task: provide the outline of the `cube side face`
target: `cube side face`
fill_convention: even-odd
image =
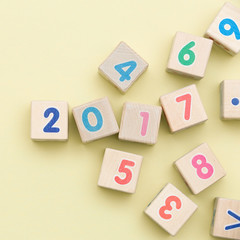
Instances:
[[[130,87],[147,68],[149,64],[144,60],[134,51],[126,44],[123,42],[121,42],[105,61],[99,66],[99,71],[101,75],[102,75],[116,86],[121,92],[125,93]]]
[[[206,143],[203,143],[176,161],[175,164],[185,181],[191,190],[195,194],[199,193],[226,175],[223,168],[212,151]]]
[[[167,119],[171,132],[176,132],[183,129],[190,127],[203,122],[208,119],[206,113],[199,96],[197,89],[195,85],[191,85],[160,97],[160,102]]]
[[[214,20],[209,27],[205,34],[206,37],[212,39],[216,45],[220,46],[222,48],[229,53],[233,55],[238,53],[240,50],[240,41],[239,43],[240,35],[240,31],[239,33],[240,25],[240,9],[236,7],[229,3],[225,3],[224,5],[219,12]]]
[[[156,106],[143,104],[129,103],[129,102],[124,104],[121,122],[120,130],[119,135],[119,139],[124,140],[143,143],[150,144],[155,144],[157,141],[159,129],[162,110],[161,106]]]
[[[170,234],[174,236],[197,209],[197,205],[194,203],[175,187],[171,184],[167,184],[146,208],[145,211],[146,214],[159,225]],[[172,205],[172,209],[170,208]]]
[[[213,224],[211,232],[213,236],[218,237],[230,239],[240,239],[240,200],[234,200],[222,198],[217,198],[215,201],[215,206],[213,220]]]
[[[179,74],[184,75],[198,79],[200,79],[204,77],[205,72],[208,60],[210,55],[213,42],[212,40],[207,39],[200,37],[195,36],[185,33],[181,32],[177,32],[174,40],[169,59],[167,67],[167,72],[175,72]]]
[[[102,165],[98,182],[99,186],[129,193],[135,193],[140,171],[143,157],[139,155],[134,154],[107,148],[105,151],[104,157]]]
[[[118,125],[116,120],[108,98],[103,98],[98,100],[73,108],[73,112],[74,118],[78,128],[81,138],[84,143],[99,139],[105,137],[118,133],[119,131]]]
[[[240,80],[224,80],[221,84],[221,88],[220,86],[221,92],[221,118],[227,120],[236,119],[240,119]]]
[[[31,137],[33,140],[44,141],[66,141],[68,138],[68,106],[67,102],[61,101],[32,101],[31,106]]]

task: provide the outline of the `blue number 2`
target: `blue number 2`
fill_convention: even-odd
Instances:
[[[43,131],[47,133],[49,132],[53,132],[56,133],[60,131],[61,130],[57,127],[53,127],[53,126],[57,121],[59,118],[59,111],[55,108],[51,107],[51,108],[46,109],[44,113],[44,117],[47,119],[52,112],[53,116],[52,118],[44,128]]]
[[[119,80],[122,82],[126,80],[130,80],[131,79],[130,75],[136,67],[137,65],[138,64],[134,61],[127,61],[129,62],[122,63],[114,66],[115,70],[118,71],[121,76]],[[127,67],[129,68],[126,71],[122,68],[124,68]]]
[[[219,26],[219,30],[223,35],[228,36],[232,35],[234,32],[235,36],[235,37],[238,41],[240,38],[240,33],[239,29],[237,25],[232,19],[226,18],[227,19],[223,19],[220,23]],[[226,29],[225,26],[228,25],[231,27],[228,29]]]
[[[103,125],[103,120],[102,116],[100,112],[97,108],[93,107],[89,107],[85,109],[82,114],[82,121],[86,129],[91,132],[95,132],[101,129]],[[89,122],[88,117],[89,113],[91,113],[92,112],[94,114],[97,120],[97,122],[95,126],[92,126]]]

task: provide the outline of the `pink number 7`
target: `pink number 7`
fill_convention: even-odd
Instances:
[[[177,101],[178,103],[184,101],[185,101],[185,107],[184,118],[185,120],[189,120],[190,119],[191,103],[191,95],[192,94],[188,93],[177,97],[176,99],[176,103]]]
[[[149,117],[149,112],[140,112],[140,115],[143,119],[142,124],[141,135],[144,136],[146,135],[148,125]]]

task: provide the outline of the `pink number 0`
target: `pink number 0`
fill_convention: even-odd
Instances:
[[[135,162],[128,160],[123,159],[120,164],[118,171],[120,173],[125,173],[125,178],[123,178],[123,179],[118,176],[115,176],[114,178],[115,182],[121,185],[123,185],[127,184],[131,181],[132,177],[132,173],[131,169],[127,168],[126,166],[130,167],[134,167],[135,166]]]
[[[192,166],[197,169],[197,175],[202,179],[206,179],[210,178],[213,174],[214,171],[213,166],[209,163],[207,163],[206,158],[201,154],[197,154],[199,155],[195,155],[192,159]],[[208,169],[207,170],[207,172],[205,173],[201,170],[204,168]],[[200,162],[202,163],[198,164],[198,160],[202,161]]]
[[[149,112],[140,112],[140,115],[143,119],[142,124],[141,135],[144,136],[146,135],[148,125],[149,117]]]
[[[192,94],[188,93],[177,97],[176,99],[176,103],[177,101],[178,103],[184,101],[185,101],[185,105],[184,118],[185,120],[189,120],[190,119],[191,103],[191,95]]]
[[[181,208],[182,204],[181,200],[176,196],[170,196],[166,199],[165,203],[166,204],[159,209],[159,213],[160,217],[166,220],[168,220],[172,218],[172,215],[170,214],[166,214],[165,211],[171,211],[172,209],[171,203],[174,202],[175,202],[175,208],[179,210]]]

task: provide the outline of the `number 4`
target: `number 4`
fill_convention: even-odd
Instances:
[[[177,97],[176,99],[176,103],[177,101],[178,103],[184,101],[185,101],[184,119],[187,120],[191,119],[190,118],[191,109],[192,101],[192,97],[190,93],[188,93]]]

